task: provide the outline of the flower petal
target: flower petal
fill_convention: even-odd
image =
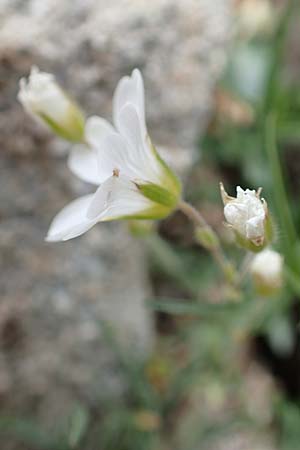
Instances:
[[[264,224],[265,218],[264,214],[259,216],[250,218],[246,223],[246,235],[248,239],[254,239],[259,237],[264,236]]]
[[[138,69],[134,69],[130,77],[127,76],[122,78],[119,82],[115,91],[113,101],[113,118],[115,126],[118,128],[119,124],[118,122],[119,118],[119,114],[122,108],[128,103],[134,105],[138,113],[143,131],[143,134],[146,134],[145,113],[144,86],[142,75]]]
[[[132,160],[138,168],[140,173],[140,178],[150,182],[160,184],[161,182],[162,171],[157,159],[151,149],[149,140],[144,132],[140,117],[135,106],[131,104],[127,103],[121,110],[118,115],[119,130],[121,134],[126,140],[129,146],[129,154]]]
[[[75,200],[62,209],[53,220],[50,226],[46,240],[50,242],[72,239],[82,234],[91,228],[98,221],[87,218],[86,213],[95,194],[91,194],[79,198]]]
[[[125,176],[113,176],[100,186],[94,195],[87,212],[87,216],[90,220],[105,221],[136,215],[140,213],[144,213],[146,210],[155,206],[153,202],[142,195],[134,183]]]
[[[69,155],[68,160],[68,166],[71,171],[77,176],[84,181],[87,182],[98,185],[100,184],[98,171],[97,160],[97,154],[95,150],[91,149],[86,146],[82,145],[78,145],[72,149]]]
[[[100,140],[106,135],[110,133],[115,131],[113,126],[106,120],[100,117],[96,116],[92,116],[87,119],[85,129],[85,136],[88,143],[91,147],[97,147]]]
[[[115,171],[119,172],[123,175],[127,176],[133,179],[140,177],[141,171],[140,173],[139,168],[134,160],[134,154],[130,155],[129,147],[125,139],[119,134],[115,132],[107,135],[100,141],[99,140],[97,148],[98,172],[100,181],[103,182],[113,175]]]

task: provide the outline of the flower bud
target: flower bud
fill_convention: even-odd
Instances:
[[[221,193],[224,205],[224,213],[227,225],[234,231],[237,243],[248,250],[255,252],[260,251],[272,239],[272,227],[270,218],[268,213],[268,209],[265,200],[260,198],[261,188],[257,191],[247,189],[245,190],[238,186],[237,189],[237,197],[230,197],[226,192],[222,183],[220,185]]]
[[[20,81],[20,89],[18,95],[19,100],[27,111],[37,119],[50,127],[55,133],[64,138],[71,141],[78,142],[83,141],[84,137],[84,129],[85,123],[83,114],[78,107],[61,88],[56,82],[54,76],[51,74],[39,71],[38,67],[32,67],[31,72],[28,79],[22,78]]]
[[[250,267],[250,271],[253,277],[254,282],[257,290],[261,295],[267,296],[275,293],[281,288],[283,279],[283,257],[277,252],[270,249],[265,249],[254,257]]]

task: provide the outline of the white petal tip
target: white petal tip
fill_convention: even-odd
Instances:
[[[142,77],[141,71],[137,68],[135,68],[134,70],[133,68],[132,75],[133,76],[137,76]]]
[[[45,242],[50,243],[57,242],[61,240],[62,239],[55,238],[55,236],[47,235],[44,240]]]

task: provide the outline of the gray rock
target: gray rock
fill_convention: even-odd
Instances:
[[[105,341],[99,321],[103,319],[111,321],[122,342],[129,347],[135,342],[145,354],[150,350],[153,342],[153,327],[151,318],[143,303],[150,291],[147,280],[143,251],[128,233],[124,224],[100,225],[79,239],[64,244],[46,244],[43,240],[50,221],[60,208],[77,196],[90,191],[89,187],[74,179],[67,170],[65,160],[69,145],[57,139],[26,116],[16,100],[18,78],[28,73],[33,63],[43,70],[54,72],[63,86],[72,93],[89,114],[96,113],[110,118],[112,92],[119,78],[136,66],[141,68],[145,77],[148,124],[155,143],[169,147],[184,148],[185,155],[175,156],[175,165],[187,167],[192,158],[192,149],[196,139],[206,123],[211,106],[212,89],[223,65],[230,27],[229,0],[110,0],[75,0],[71,2],[52,0],[0,0],[0,81],[1,97],[0,138],[1,155],[0,223],[1,281],[0,327],[1,348],[0,357],[0,392],[7,407],[24,412],[32,409],[32,403],[40,417],[47,423],[63,416],[78,396],[92,403],[101,395],[119,395],[123,387],[115,372],[114,360]]]
[[[79,99],[89,113],[95,113],[109,116],[111,108],[111,95],[120,76],[127,74],[135,67],[139,67],[145,76],[148,120],[151,133],[159,144],[192,147],[198,134],[206,123],[211,105],[212,90],[223,66],[230,32],[230,0],[154,0],[112,0],[108,5],[106,0],[64,1],[49,0],[41,2],[37,0],[10,0],[0,13],[2,24],[0,48],[4,52],[22,54],[24,63],[21,72],[28,72],[31,62],[41,65],[41,69],[54,72],[65,86]],[[26,54],[29,60],[25,64]]]

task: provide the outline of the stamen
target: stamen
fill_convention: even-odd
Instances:
[[[113,171],[113,176],[115,177],[119,177],[120,171],[119,169],[115,168]]]

